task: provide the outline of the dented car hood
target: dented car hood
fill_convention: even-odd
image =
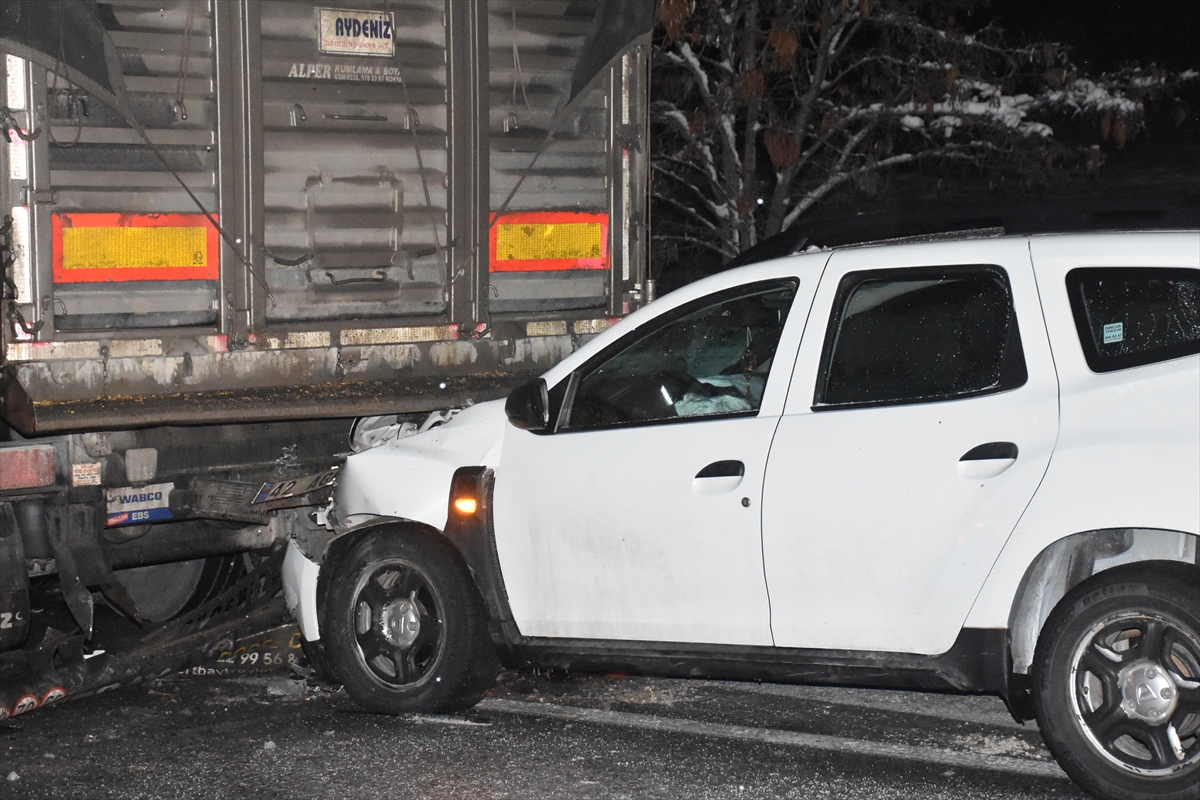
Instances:
[[[349,457],[341,472],[327,518],[338,534],[382,517],[412,520],[443,530],[447,519],[447,501],[451,479],[456,469],[464,465],[496,466],[507,420],[503,400],[495,400],[464,409],[448,422],[422,433],[392,441]]]

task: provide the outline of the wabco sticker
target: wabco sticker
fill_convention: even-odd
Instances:
[[[172,518],[169,508],[169,495],[174,486],[173,482],[140,487],[130,487],[107,490],[107,517],[106,526],[111,527],[164,520]]]
[[[1123,323],[1120,322],[1105,324],[1103,327],[1103,344],[1113,344],[1123,341]]]
[[[319,48],[322,53],[335,54],[390,57],[394,55],[393,18],[392,13],[319,8]]]

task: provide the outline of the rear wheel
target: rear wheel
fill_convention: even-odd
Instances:
[[[495,680],[499,660],[487,632],[482,601],[466,567],[447,541],[428,531],[388,527],[365,532],[329,565],[337,579],[330,581],[319,610],[324,658],[354,700],[369,710],[383,713],[459,711],[476,704]]]
[[[1113,568],[1084,583],[1068,594],[1049,617],[1040,638],[1034,668],[1038,706],[1037,719],[1048,746],[1064,770],[1085,789],[1106,800],[1197,800],[1200,796],[1200,584],[1193,569],[1170,564]]]

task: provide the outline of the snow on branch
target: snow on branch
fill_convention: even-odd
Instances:
[[[897,0],[793,0],[775,5],[748,0],[678,0],[671,34],[662,40],[652,76],[655,200],[665,212],[656,217],[655,239],[668,237],[669,219],[686,220],[688,235],[672,239],[675,247],[691,240],[697,249],[734,254],[790,226],[836,191],[870,191],[880,173],[924,163],[1034,179],[1051,168],[1099,169],[1096,148],[1123,147],[1145,124],[1145,103],[1170,96],[1184,83],[1200,80],[1196,69],[1173,74],[1156,68],[1131,67],[1106,75],[1087,75],[1070,61],[1068,48],[1052,43],[1007,45],[999,28],[990,25],[966,31],[950,28],[936,3],[916,6]],[[1096,145],[1072,150],[1054,134],[1067,120],[1095,129]]]

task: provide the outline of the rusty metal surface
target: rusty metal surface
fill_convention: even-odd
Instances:
[[[33,400],[8,408],[3,418],[24,435],[103,428],[110,429],[158,426],[362,416],[422,412],[498,398],[528,379],[532,373],[491,373],[453,378],[419,378],[382,382],[279,387],[236,391],[214,391],[183,394],[62,401],[50,399]]]
[[[281,538],[272,527],[264,525],[235,529],[213,527],[202,522],[183,522],[154,526],[148,533],[129,541],[118,543],[102,541],[101,546],[105,558],[114,570],[167,563],[183,558],[203,558],[268,548],[279,542]]]
[[[0,369],[0,418],[23,434],[155,426],[358,416],[426,411],[494,399],[553,365],[575,348],[582,338],[568,335],[511,340],[450,341],[315,349],[268,349],[189,354],[96,359],[75,359],[11,363]]]

